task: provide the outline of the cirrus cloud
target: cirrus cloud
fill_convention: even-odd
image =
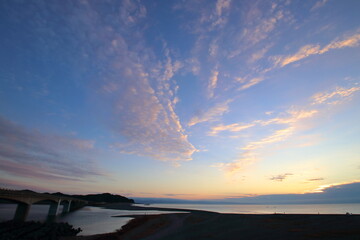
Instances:
[[[306,45],[300,48],[295,54],[284,56],[279,56],[273,57],[274,65],[279,67],[283,67],[291,63],[293,63],[299,61],[312,55],[318,55],[323,54],[331,50],[335,49],[339,49],[347,47],[355,47],[359,45],[360,39],[360,35],[358,32],[351,35],[349,35],[345,36],[340,39],[337,39],[333,41],[327,45],[322,48],[319,44],[314,45],[312,44]]]
[[[17,124],[4,118],[0,117],[0,159],[1,171],[14,176],[29,178],[33,178],[50,181],[56,180],[69,181],[90,181],[91,177],[96,176],[106,176],[107,174],[97,167],[94,157],[96,153],[94,146],[95,141],[72,137],[44,134],[39,131],[33,130]],[[85,164],[88,168],[82,168]]]
[[[173,79],[183,66],[182,62],[173,58],[171,49],[168,48],[166,41],[162,39],[156,42],[163,50],[159,55],[154,54],[153,48],[147,42],[145,38],[144,27],[146,23],[147,11],[146,7],[138,1],[122,1],[114,7],[107,2],[103,4],[120,9],[120,18],[116,11],[103,14],[96,3],[86,1],[73,10],[76,14],[72,20],[72,25],[81,25],[84,35],[93,37],[85,40],[83,35],[75,34],[73,38],[86,42],[82,49],[84,55],[89,56],[88,63],[98,74],[91,75],[91,90],[97,101],[105,103],[103,107],[109,110],[105,116],[101,116],[107,128],[113,137],[109,145],[115,150],[121,153],[129,153],[164,161],[172,161],[191,160],[192,154],[197,150],[189,141],[186,133],[175,110],[175,104],[180,100],[176,95],[178,86]]]
[[[221,116],[227,112],[229,111],[229,103],[233,102],[231,101],[233,100],[227,100],[227,101],[220,103],[217,104],[206,111],[190,119],[188,126],[193,126],[200,123],[204,122],[208,122],[215,121]]]
[[[300,131],[301,127],[301,122],[310,119],[323,113],[324,111],[321,107],[330,102],[334,102],[336,97],[336,104],[344,103],[346,101],[356,92],[360,90],[358,87],[336,87],[335,90],[328,92],[323,92],[315,94],[311,97],[308,105],[303,107],[292,107],[286,112],[278,114],[278,117],[265,120],[255,120],[248,124],[244,124],[236,123],[228,125],[221,125],[215,126],[211,129],[210,134],[216,134],[222,131],[244,130],[244,129],[256,126],[263,127],[271,125],[284,125],[283,128],[273,131],[269,134],[258,140],[246,142],[240,149],[244,152],[238,155],[241,156],[232,162],[222,163],[213,165],[223,170],[229,174],[234,174],[239,171],[243,170],[249,165],[261,159],[260,155],[258,151],[266,147],[276,143],[282,142],[294,135],[296,133]]]

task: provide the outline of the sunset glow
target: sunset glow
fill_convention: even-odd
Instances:
[[[283,194],[320,192],[332,186],[360,182],[360,0],[250,1],[221,0],[177,1],[90,1],[0,1],[0,187],[15,189],[30,188],[39,191],[61,191],[69,193],[87,193],[110,192],[132,197],[156,197],[190,199],[218,199],[271,194]]]

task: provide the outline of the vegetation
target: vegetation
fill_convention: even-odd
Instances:
[[[75,236],[82,231],[80,228],[75,229],[72,225],[66,223],[44,222],[46,223],[32,221],[26,222],[22,222],[9,221],[5,222],[0,222],[0,240],[55,240],[60,237]]]

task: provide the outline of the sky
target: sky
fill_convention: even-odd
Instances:
[[[0,6],[0,187],[18,189],[71,193],[91,193],[110,192],[130,197],[196,199],[242,198],[263,195],[296,194],[323,192],[335,186],[359,186],[360,172],[360,6],[359,0],[287,0],[271,1],[199,0],[192,1],[68,0],[3,0]]]

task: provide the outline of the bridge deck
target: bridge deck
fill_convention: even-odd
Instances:
[[[14,220],[18,220],[25,221],[28,214],[31,205],[40,202],[50,202],[50,206],[48,214],[48,217],[53,217],[57,215],[58,211],[59,205],[64,204],[63,213],[65,213],[78,208],[87,204],[87,201],[80,199],[70,197],[62,196],[51,195],[51,194],[38,193],[27,190],[22,190],[24,191],[5,189],[0,189],[0,199],[8,200],[9,201],[16,202],[18,205],[15,213]]]

